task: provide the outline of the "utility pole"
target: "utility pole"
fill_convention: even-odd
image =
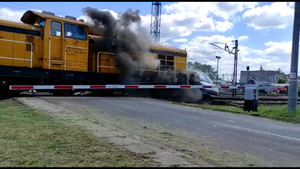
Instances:
[[[232,85],[236,85],[237,81],[237,67],[238,51],[239,51],[238,48],[238,40],[234,40],[235,44],[235,48],[234,46],[230,52],[228,45],[227,47],[227,44],[225,44],[225,48],[223,48],[215,44],[216,43],[218,42],[210,43],[209,44],[214,46],[218,48],[226,51],[230,54],[233,54],[234,56],[234,68],[233,72]],[[234,49],[234,53],[233,51]]]
[[[235,42],[235,47],[233,49],[235,50],[234,55],[234,64],[233,79],[233,85],[236,85],[237,81],[237,66],[238,52],[238,40],[234,40]]]
[[[288,110],[294,113],[296,113],[297,109],[297,88],[298,84],[297,80],[298,76],[298,62],[299,42],[299,38],[300,18],[300,4],[299,2],[295,2],[294,22],[293,31],[293,38],[292,47],[291,62],[290,75],[288,93]]]
[[[159,44],[160,36],[161,17],[161,2],[152,2],[151,14],[151,18],[150,33],[150,37],[158,44]]]
[[[217,60],[217,84],[219,79],[218,72],[219,60],[221,57],[220,56],[216,56]]]

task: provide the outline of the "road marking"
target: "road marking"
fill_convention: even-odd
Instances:
[[[228,120],[228,122],[232,123],[236,123],[235,122],[234,120]]]
[[[244,130],[257,133],[271,135],[271,136],[275,136],[281,138],[294,141],[300,142],[300,139],[298,138],[291,137],[277,134],[263,131],[261,131],[253,129],[246,128],[238,126],[225,124],[219,123],[214,123],[221,126],[223,126],[233,128],[241,130]]]

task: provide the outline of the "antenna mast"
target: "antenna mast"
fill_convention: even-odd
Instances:
[[[150,33],[150,37],[158,44],[159,44],[160,36],[161,17],[161,2],[152,2],[151,14],[151,18]]]

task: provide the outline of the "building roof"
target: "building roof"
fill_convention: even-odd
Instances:
[[[187,51],[172,47],[169,47],[157,45],[150,45],[150,47],[151,49],[160,50],[166,51],[179,53],[182,54],[187,55]]]
[[[283,73],[276,70],[251,70],[253,71],[250,70],[249,72],[254,73],[263,73],[261,72],[266,73],[276,73],[281,74]],[[243,70],[240,72],[245,73],[243,72],[247,72],[249,71]]]

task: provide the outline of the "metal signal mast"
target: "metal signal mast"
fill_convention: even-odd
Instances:
[[[239,51],[238,48],[238,40],[234,40],[235,44],[235,48],[234,46],[230,52],[229,48],[227,44],[225,44],[225,48],[223,48],[219,46],[218,46],[214,43],[218,43],[219,42],[209,43],[209,44],[214,46],[218,48],[226,51],[230,54],[234,54],[234,67],[233,74],[232,85],[236,85],[237,81],[237,67],[238,51]]]
[[[151,19],[150,32],[150,36],[158,45],[160,38],[160,34],[161,18],[161,2],[152,2],[151,15]]]

